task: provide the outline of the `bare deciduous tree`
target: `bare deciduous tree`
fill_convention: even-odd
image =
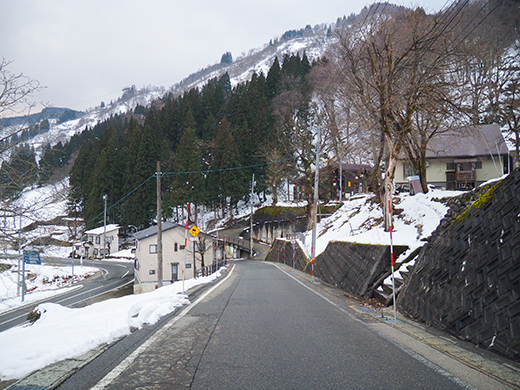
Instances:
[[[442,73],[445,56],[440,51],[443,44],[441,31],[434,20],[420,8],[414,10],[402,9],[393,13],[383,13],[370,12],[360,25],[349,27],[338,31],[339,41],[333,50],[344,91],[343,96],[354,111],[360,125],[371,134],[374,167],[369,178],[384,212],[386,230],[390,225],[388,205],[393,191],[393,184],[397,159],[410,134],[414,131],[414,116],[426,106],[430,106],[440,93],[438,87],[442,82]]]
[[[38,81],[32,79],[22,74],[14,74],[9,69],[9,65],[13,62],[2,58],[0,64],[0,162],[6,162],[10,159],[11,151],[17,146],[18,142],[13,142],[13,136],[22,132],[33,124],[29,122],[29,115],[35,104],[29,100],[33,94],[42,88]],[[0,229],[0,235],[6,240],[13,241],[14,230],[21,228],[17,224],[16,220],[22,217],[27,218],[34,218],[34,214],[38,207],[43,207],[41,203],[44,199],[31,200],[29,203],[22,200],[15,201],[12,196],[4,196],[0,201],[0,212],[4,222]],[[25,118],[23,123],[12,126],[4,127],[3,123],[3,119],[14,116],[21,116]],[[27,172],[13,172],[13,180],[17,180],[21,174],[27,174]]]
[[[306,215],[307,219],[307,229],[312,229],[314,214],[316,209],[313,196],[314,187],[312,178],[313,176],[312,170],[314,159],[314,153],[315,132],[311,125],[312,117],[310,99],[310,91],[304,87],[288,89],[281,93],[273,99],[274,112],[277,119],[278,126],[283,139],[281,143],[285,149],[284,154],[295,157],[293,166],[293,170],[303,178],[303,195],[307,203]]]

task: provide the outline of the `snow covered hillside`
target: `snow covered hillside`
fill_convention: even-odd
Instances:
[[[229,63],[218,63],[211,65],[192,74],[173,86],[144,86],[139,89],[134,85],[130,87],[123,88],[121,97],[115,101],[107,103],[101,102],[99,106],[89,109],[76,119],[61,122],[56,118],[49,119],[49,130],[23,142],[33,146],[38,156],[42,148],[48,145],[53,146],[59,142],[65,143],[74,135],[94,126],[112,116],[124,114],[133,110],[138,106],[149,107],[153,101],[161,98],[168,93],[177,96],[194,88],[199,88],[206,84],[210,79],[217,78],[228,72],[233,87],[250,79],[253,73],[266,75],[276,56],[282,60],[285,54],[306,54],[310,61],[321,57],[325,51],[335,39],[326,34],[330,25],[318,25],[313,28],[307,27],[291,38],[285,39],[277,39],[260,49],[254,49]],[[13,134],[21,126],[28,126],[26,122],[24,125],[11,126],[0,130],[0,137],[4,137],[8,134]]]

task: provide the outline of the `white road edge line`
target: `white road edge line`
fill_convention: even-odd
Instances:
[[[430,361],[416,352],[402,345],[390,337],[382,333],[373,327],[369,326],[369,328],[381,337],[400,349],[404,352],[438,373],[454,382],[466,390],[477,390],[473,386],[469,384],[457,377],[438,365]],[[271,263],[276,267],[298,283],[324,300],[348,316],[356,321],[361,322],[345,309],[340,306],[317,291],[316,291],[292,275],[276,263]]]
[[[226,277],[210,289],[203,294],[193,303],[189,306],[177,316],[176,316],[142,344],[135,350],[117,366],[96,384],[90,390],[103,390],[127,368],[132,364],[139,355],[162,335],[166,330],[172,326],[179,320],[189,313],[189,311],[204,299],[229,278],[235,266],[234,263]]]

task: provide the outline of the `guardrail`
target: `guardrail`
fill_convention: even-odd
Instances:
[[[208,276],[214,273],[226,265],[227,265],[227,260],[220,260],[219,262],[208,265],[197,270],[197,277]]]

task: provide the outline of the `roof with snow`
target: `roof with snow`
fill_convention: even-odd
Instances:
[[[99,235],[104,233],[105,231],[105,227],[103,226],[100,227],[85,231],[85,234],[90,235],[88,234],[95,235]],[[120,229],[118,224],[108,224],[110,225],[106,225],[106,233],[107,232]]]

